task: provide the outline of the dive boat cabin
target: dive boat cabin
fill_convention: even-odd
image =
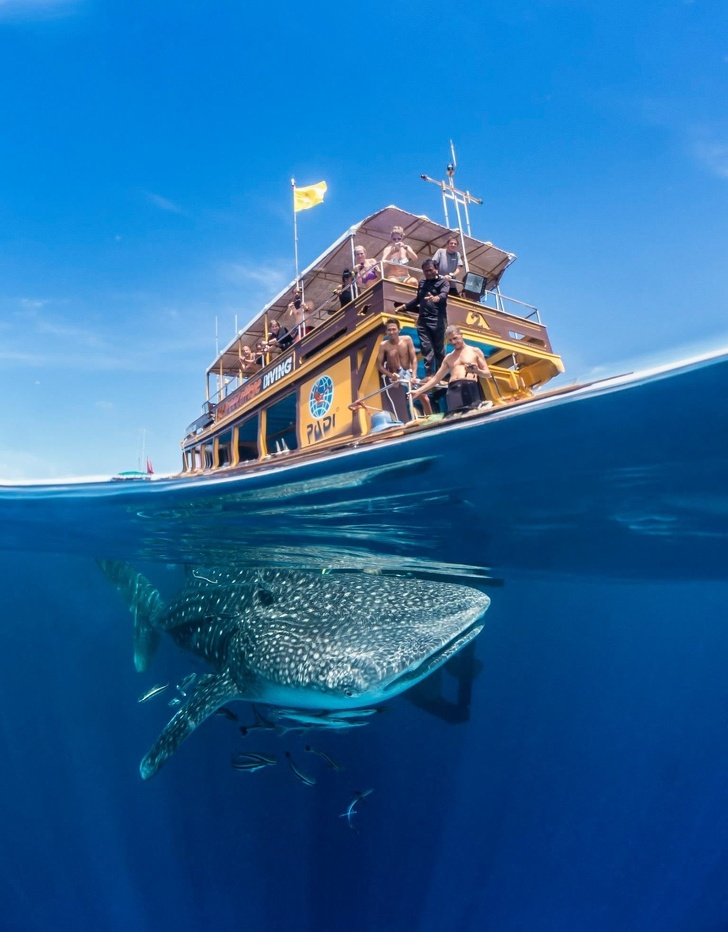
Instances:
[[[459,326],[466,343],[481,348],[492,376],[481,380],[485,401],[465,412],[425,414],[413,405],[406,387],[390,384],[378,369],[377,358],[388,318],[397,319],[402,333],[411,337],[418,352],[419,376],[424,374],[415,315],[395,308],[414,299],[418,287],[386,277],[391,268],[380,260],[394,226],[403,228],[403,239],[418,256],[408,269],[413,280],[422,278],[421,263],[446,244],[453,232],[445,226],[390,205],[353,226],[254,317],[219,354],[206,373],[206,396],[201,416],[188,426],[182,444],[184,477],[226,474],[358,445],[385,442],[388,438],[438,426],[453,417],[486,418],[494,411],[527,402],[564,368],[560,357],[553,352],[548,334],[536,308],[506,295],[501,291],[501,278],[516,256],[460,231],[457,235],[464,264],[459,294],[447,298],[447,322]],[[355,269],[355,247],[365,246],[367,256],[377,260],[378,273],[372,281],[342,289],[342,272]],[[282,349],[270,342],[274,320],[288,331],[292,341]],[[298,288],[302,296],[303,325],[298,327],[289,307]]]

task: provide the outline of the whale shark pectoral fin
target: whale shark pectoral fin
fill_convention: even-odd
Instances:
[[[140,764],[141,779],[147,780],[154,776],[167,760],[194,729],[226,702],[243,697],[238,687],[228,672],[217,674],[207,674],[200,678],[188,701],[169,722]]]
[[[122,561],[96,560],[100,568],[121,594],[134,617],[134,661],[136,670],[141,673],[147,670],[156,651],[160,636],[156,626],[165,610],[165,606],[160,594],[150,581],[128,563]]]

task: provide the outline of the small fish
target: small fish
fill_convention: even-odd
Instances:
[[[168,702],[168,706],[173,708],[181,705],[182,704],[182,700],[178,697],[174,697]]]
[[[192,673],[185,677],[182,682],[175,687],[178,692],[185,698],[187,698],[188,694],[187,690],[192,686],[196,677],[196,673]]]
[[[265,729],[278,731],[278,726],[261,715],[255,704],[252,704],[252,708],[256,721],[252,725],[240,726],[240,731],[244,738],[248,733],[257,729]]]
[[[259,752],[240,752],[239,756],[253,759],[257,759],[269,765],[273,765],[277,763],[277,759],[275,757]]]
[[[141,703],[145,702],[158,695],[162,692],[167,689],[169,684],[162,685],[156,685],[139,697],[138,702]]]
[[[322,759],[334,770],[339,772],[345,769],[324,752],[321,751],[314,748],[310,745],[306,745],[305,750],[316,755]]]
[[[297,767],[293,761],[290,752],[287,751],[285,755],[288,760],[289,765],[293,773],[300,781],[309,786],[312,786],[316,784],[316,779],[301,772]]]
[[[223,716],[230,721],[238,721],[237,715],[225,706],[222,706],[216,710],[215,714]]]
[[[374,707],[372,708],[352,709],[348,709],[341,713],[334,713],[336,720],[342,720],[342,718],[346,720],[367,717],[387,711],[387,709],[383,707]]]
[[[231,759],[231,766],[238,771],[253,772],[266,767],[275,765],[277,763],[276,759],[265,755],[252,753],[250,754],[241,753],[234,755]]]
[[[357,804],[362,800],[366,798],[374,792],[373,788],[363,791],[355,791],[354,796],[345,813],[340,814],[340,818],[346,818],[349,826],[352,830],[356,831],[356,829],[352,822],[352,819],[356,811]]]
[[[289,709],[280,709],[275,712],[278,723],[282,720],[296,723],[296,725],[305,728],[318,728],[330,730],[341,730],[365,725],[369,722],[353,722],[344,717],[328,713],[315,713]],[[345,712],[343,716],[347,716],[349,712]]]

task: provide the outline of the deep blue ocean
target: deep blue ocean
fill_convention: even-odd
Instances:
[[[1,598],[4,638],[0,659],[2,749],[0,904],[4,930],[137,930],[141,932],[249,929],[536,932],[643,930],[714,932],[728,929],[728,429],[728,357],[718,356],[657,374],[596,387],[477,425],[448,428],[295,467],[280,466],[243,479],[0,487]],[[200,664],[166,640],[148,673],[133,670],[131,614],[96,565],[97,558],[130,560],[169,596],[181,586],[182,567],[237,565],[405,573],[481,586],[493,600],[471,659],[469,720],[455,721],[427,710],[416,696],[399,696],[365,728],[310,734],[239,733],[254,718],[249,704],[230,705],[239,721],[215,715],[198,728],[151,781],[140,780],[138,763],[169,718],[174,686]],[[280,764],[252,773],[233,770],[230,756],[245,749],[279,756]],[[455,698],[463,667],[437,673],[435,685],[447,704]],[[341,817],[357,791],[368,791],[352,823]],[[285,764],[284,751],[317,783],[305,786]],[[310,742],[345,768],[339,773],[304,748]],[[172,685],[161,695],[141,704],[138,697],[156,683]]]

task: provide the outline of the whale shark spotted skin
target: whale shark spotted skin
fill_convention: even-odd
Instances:
[[[155,587],[129,564],[118,561],[99,561],[100,567],[124,597],[135,618],[135,666],[142,671],[148,668],[160,634],[165,631],[177,644],[207,662],[214,672],[199,677],[187,700],[170,721],[139,766],[143,780],[151,778],[190,733],[221,706],[236,699],[292,708],[333,711],[360,708],[395,696],[433,672],[478,634],[491,599],[479,590],[465,585],[389,576],[210,567],[193,570],[183,591],[167,605]]]

